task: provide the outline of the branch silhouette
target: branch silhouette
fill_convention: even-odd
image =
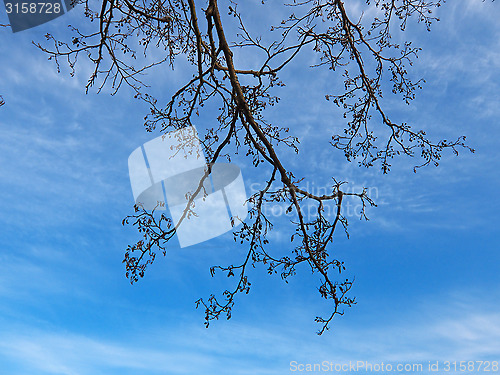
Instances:
[[[171,0],[103,0],[99,11],[91,10],[88,0],[83,2],[85,13],[96,29],[89,33],[72,26],[72,41],[63,41],[50,34],[45,35],[45,43],[34,43],[53,60],[57,67],[65,60],[73,75],[80,56],[86,56],[94,67],[85,89],[95,87],[98,93],[107,85],[116,93],[124,83],[133,89],[136,97],[149,104],[151,112],[144,118],[147,131],[169,132],[190,126],[200,112],[207,111],[217,124],[205,130],[201,145],[211,164],[243,153],[259,172],[263,188],[249,197],[249,217],[234,234],[234,239],[248,248],[240,263],[210,267],[212,276],[219,272],[236,279],[234,288],[196,300],[196,307],[204,307],[206,326],[223,315],[229,320],[238,293],[249,293],[251,286],[247,273],[248,267],[263,264],[269,274],[279,274],[285,282],[303,267],[320,277],[319,295],[331,303],[331,311],[325,318],[318,316],[319,335],[328,330],[334,317],[357,302],[350,295],[354,280],[341,276],[346,269],[344,262],[335,258],[333,241],[339,225],[347,235],[348,222],[342,211],[345,201],[355,199],[361,203],[361,218],[367,219],[366,208],[377,206],[365,189],[356,194],[345,188],[347,181],[337,181],[333,175],[329,193],[320,195],[299,186],[303,180],[282,156],[287,148],[299,154],[299,140],[289,128],[267,122],[265,109],[278,105],[280,99],[276,94],[284,85],[279,76],[301,54],[317,54],[320,60],[312,69],[328,69],[331,74],[342,78],[344,84],[338,91],[324,93],[325,99],[343,111],[344,131],[331,136],[328,145],[342,152],[347,162],[354,161],[365,167],[379,166],[384,174],[390,171],[392,158],[405,155],[419,158],[414,170],[427,165],[438,165],[443,151],[449,149],[457,155],[460,148],[473,151],[461,136],[451,141],[430,139],[424,130],[417,130],[407,123],[394,123],[382,100],[386,87],[409,105],[424,81],[410,79],[411,66],[421,50],[410,42],[394,43],[392,35],[404,31],[410,21],[421,22],[428,31],[436,18],[433,13],[445,1],[407,0],[381,0],[364,2],[365,9],[375,10],[370,20],[366,15],[354,20],[348,2],[337,0],[306,0],[280,3],[289,15],[267,31],[272,39],[268,42],[248,29],[235,1],[224,2],[223,12],[219,1]],[[124,260],[126,275],[133,284],[142,278],[158,252],[165,254],[168,243],[176,232],[170,218],[136,205],[134,213],[122,222],[136,226],[142,238],[126,250]],[[174,68],[179,55],[186,57],[193,75],[168,98],[155,98],[141,78],[147,71],[166,66]],[[265,214],[264,205],[275,202],[284,203],[293,216],[288,255],[278,256],[267,237],[273,223]],[[251,68],[236,66],[234,55],[248,50],[255,53],[257,63]],[[192,204],[210,173],[210,167],[186,206],[185,216],[192,209]],[[315,216],[311,219],[304,211],[304,206],[315,206]],[[327,204],[335,207],[333,218],[325,212]]]

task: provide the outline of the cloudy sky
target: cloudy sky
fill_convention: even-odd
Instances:
[[[42,40],[46,32],[66,36],[68,23],[82,23],[81,8],[49,23],[14,35],[8,28],[0,28],[0,93],[7,103],[0,111],[0,375],[55,374],[82,375],[119,374],[295,374],[293,364],[360,361],[375,363],[422,363],[424,372],[430,361],[444,367],[444,361],[500,361],[500,288],[498,238],[500,167],[500,28],[498,3],[462,0],[444,5],[439,11],[442,21],[434,25],[430,34],[420,25],[412,26],[406,36],[424,48],[413,69],[428,81],[410,108],[394,98],[385,102],[397,119],[403,117],[437,137],[450,138],[465,134],[476,154],[461,152],[459,158],[446,153],[439,168],[429,167],[413,173],[414,160],[400,160],[388,175],[347,163],[327,146],[332,130],[342,125],[335,113],[325,116],[330,105],[321,99],[331,83],[326,72],[301,70],[294,65],[285,74],[287,87],[281,91],[282,102],[267,114],[272,121],[288,126],[301,138],[301,154],[285,161],[320,189],[331,176],[351,181],[352,189],[369,186],[379,207],[369,210],[370,222],[360,221],[353,212],[350,216],[350,240],[339,231],[335,246],[336,256],[346,262],[349,276],[356,276],[352,293],[359,303],[334,320],[331,330],[319,338],[314,317],[330,311],[317,292],[318,278],[304,268],[288,285],[259,268],[251,271],[252,289],[249,295],[239,296],[230,321],[216,321],[207,330],[203,325],[203,312],[195,309],[194,300],[233,286],[225,276],[210,277],[209,266],[237,262],[246,250],[235,245],[230,233],[204,243],[181,249],[175,237],[166,257],[158,257],[144,279],[132,286],[126,279],[122,259],[127,245],[138,240],[134,229],[120,225],[134,204],[126,162],[131,151],[160,134],[147,133],[141,124],[148,106],[132,98],[129,89],[112,96],[106,92],[85,94],[84,86],[90,67],[82,61],[74,78],[64,71],[59,75],[53,63],[31,44]],[[167,95],[182,82],[186,73],[181,66],[177,71],[155,70],[147,79],[156,83],[155,91]],[[260,28],[280,17],[271,2],[248,1],[249,17]],[[285,224],[271,232],[272,247],[283,250],[290,243]],[[241,163],[247,189],[257,180],[250,165]],[[0,11],[0,23],[8,23],[6,12]],[[202,122],[196,125],[201,134],[208,124]],[[248,61],[248,56],[236,56],[237,61]]]

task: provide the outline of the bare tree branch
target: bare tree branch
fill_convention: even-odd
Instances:
[[[213,266],[210,270],[213,277],[218,271],[237,279],[234,288],[223,291],[221,298],[212,293],[208,299],[198,298],[195,306],[205,308],[205,325],[224,314],[229,320],[238,293],[249,293],[251,285],[247,272],[249,266],[264,265],[269,274],[279,273],[284,282],[303,266],[320,277],[319,294],[332,305],[327,318],[315,317],[320,326],[318,334],[324,334],[334,317],[357,302],[349,294],[354,281],[338,275],[346,270],[345,264],[334,256],[334,236],[339,223],[347,235],[348,220],[342,213],[346,200],[358,199],[361,204],[360,218],[367,219],[366,208],[376,206],[365,188],[358,194],[343,188],[347,181],[338,181],[332,176],[330,191],[320,195],[299,186],[302,180],[286,163],[285,150],[299,151],[299,139],[291,134],[290,129],[266,121],[266,109],[279,103],[278,89],[285,85],[278,76],[301,54],[319,54],[319,61],[312,69],[328,68],[333,76],[343,79],[343,86],[336,92],[324,94],[326,99],[344,111],[344,131],[331,136],[330,145],[342,151],[348,161],[356,161],[367,167],[378,165],[384,173],[389,173],[393,157],[403,155],[422,158],[414,169],[431,164],[438,166],[443,150],[450,149],[457,155],[459,148],[472,149],[465,144],[465,135],[452,141],[430,139],[424,130],[415,130],[410,124],[393,122],[385,107],[383,96],[387,87],[409,105],[424,81],[410,79],[411,67],[420,50],[409,41],[399,44],[392,42],[392,34],[404,31],[412,19],[429,29],[436,18],[433,11],[445,1],[409,0],[367,0],[364,6],[376,11],[373,19],[351,17],[348,3],[340,0],[305,0],[282,4],[289,12],[289,16],[270,28],[271,42],[264,43],[262,38],[248,29],[235,1],[229,1],[222,12],[218,0],[102,0],[101,9],[95,13],[85,1],[85,14],[91,20],[98,19],[98,27],[91,33],[85,33],[74,27],[71,42],[64,42],[47,33],[46,38],[53,46],[36,45],[60,66],[60,59],[65,59],[73,75],[78,59],[84,54],[95,66],[86,86],[87,91],[96,85],[98,91],[109,85],[115,94],[124,83],[133,88],[136,97],[150,104],[150,113],[144,118],[147,131],[168,132],[190,126],[195,118],[211,104],[219,110],[211,114],[217,125],[206,129],[201,141],[210,163],[197,188],[189,198],[181,221],[193,213],[193,202],[196,196],[203,193],[203,182],[211,174],[211,165],[224,158],[230,161],[235,154],[242,153],[252,162],[262,179],[262,188],[249,198],[249,217],[234,234],[234,240],[248,247],[245,257],[235,264]],[[158,251],[164,254],[176,230],[170,218],[136,205],[134,214],[125,218],[123,224],[134,225],[143,236],[137,243],[128,247],[124,259],[127,277],[133,283],[143,277],[148,266],[152,264]],[[178,55],[184,55],[192,67],[192,76],[168,98],[154,98],[141,79],[148,70],[166,66],[173,68]],[[265,215],[265,204],[283,203],[293,215],[289,251],[286,255],[278,255],[276,249],[269,244],[268,234],[274,223]],[[234,56],[242,50],[253,50],[258,62],[249,68],[236,66]],[[305,214],[304,207],[315,207],[315,215],[312,219]],[[327,204],[336,207],[332,216],[326,212]]]

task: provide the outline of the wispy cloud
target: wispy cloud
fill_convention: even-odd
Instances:
[[[290,361],[305,363],[364,361],[375,363],[425,363],[437,360],[496,360],[495,355],[500,351],[500,316],[495,305],[483,304],[478,293],[469,289],[465,295],[453,294],[433,297],[404,310],[382,314],[369,314],[366,307],[364,318],[355,325],[344,325],[340,320],[334,331],[321,337],[294,326],[303,314],[296,310],[282,311],[283,320],[273,319],[273,325],[265,324],[260,328],[243,323],[221,325],[207,330],[198,326],[178,327],[153,327],[144,322],[144,333],[128,338],[126,331],[122,340],[118,341],[68,332],[50,332],[32,327],[16,327],[15,331],[3,333],[0,342],[0,355],[15,365],[13,374],[20,370],[72,375],[130,373],[137,371],[147,374],[163,373],[174,374],[206,373],[229,374],[249,374],[258,370],[262,374],[288,374]]]

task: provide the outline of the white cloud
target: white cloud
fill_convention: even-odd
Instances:
[[[496,355],[500,350],[500,314],[496,305],[482,302],[481,294],[472,289],[460,294],[455,293],[427,298],[420,303],[413,300],[413,306],[407,306],[396,311],[371,311],[366,307],[362,318],[355,324],[343,324],[341,320],[334,322],[333,330],[320,337],[298,323],[311,309],[305,306],[299,310],[287,310],[287,306],[277,309],[278,315],[259,328],[253,323],[227,323],[215,326],[207,330],[198,325],[153,327],[143,321],[143,332],[125,330],[120,341],[66,332],[55,332],[29,327],[23,327],[3,334],[0,343],[0,355],[19,365],[19,369],[58,374],[79,375],[125,373],[136,371],[146,374],[151,373],[188,374],[196,373],[241,374],[280,374],[287,373],[290,360],[295,360],[301,363],[319,363],[323,361],[342,363],[361,360],[376,363],[425,363],[437,360],[497,360]]]

